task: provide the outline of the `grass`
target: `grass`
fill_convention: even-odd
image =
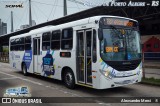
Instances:
[[[142,79],[142,83],[154,85],[156,85],[160,86],[160,79],[156,79],[152,77],[150,78],[144,78]]]

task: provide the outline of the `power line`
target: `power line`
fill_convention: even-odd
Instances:
[[[48,18],[46,14],[36,5],[33,6],[37,6],[36,7],[43,15],[44,17],[45,15],[46,19]]]
[[[48,22],[50,15],[51,17],[52,10],[53,12],[54,7],[56,8],[57,6],[53,6],[49,15],[47,20]],[[55,0],[54,3],[55,5],[57,2],[57,0]]]
[[[27,22],[24,23],[28,23],[29,26],[28,19],[29,9],[28,8],[25,10],[27,10],[25,15],[23,16],[25,16],[24,20]],[[27,7],[29,7],[29,3],[28,1],[28,6]]]
[[[32,8],[35,15],[36,20],[39,21],[39,19],[38,18],[35,10],[33,6]]]
[[[84,6],[92,7],[93,6],[88,5],[85,3],[81,1],[73,0],[67,0],[71,2],[77,3]]]
[[[80,9],[77,3],[76,2],[74,3],[78,6],[77,7],[79,10],[80,12]]]
[[[15,28],[15,29],[19,29],[18,25],[19,27],[20,26],[22,22],[22,18],[23,19],[26,14],[27,16],[27,10],[28,4],[25,5],[27,5],[23,13],[21,18],[20,18],[14,13],[15,18],[16,16],[16,19],[14,18],[14,23],[16,23],[17,24]],[[16,20],[17,18],[19,21]],[[18,24],[17,23],[18,21]],[[14,25],[15,27],[15,24]]]
[[[20,21],[22,22],[22,20],[26,14],[24,13],[27,13],[28,8],[27,8],[29,4],[28,2],[26,5],[26,7],[21,17]],[[16,28],[18,28],[18,27],[20,24],[20,22],[18,23]]]
[[[58,5],[51,4],[39,2],[38,1],[34,1],[32,0],[32,2],[41,4],[46,5],[55,6],[62,7],[64,6]],[[69,8],[78,8],[76,7],[66,7]],[[83,9],[87,9],[85,8],[80,8]],[[69,1],[70,1],[71,0],[69,0]]]
[[[53,13],[53,18],[54,18],[57,6],[56,6]],[[56,4],[58,4],[58,0],[57,0]]]
[[[21,25],[20,24],[20,22],[22,23],[22,21],[14,12],[14,16],[19,20],[20,20],[19,22],[18,20],[19,23],[17,23],[17,25],[15,25],[17,29],[18,25]],[[15,20],[15,22],[16,22],[16,21]]]
[[[7,18],[3,21],[7,23],[11,16],[10,17],[10,13],[8,17],[9,18]]]

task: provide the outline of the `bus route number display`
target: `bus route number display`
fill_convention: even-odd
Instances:
[[[118,47],[107,47],[105,48],[107,53],[110,52],[118,52]]]
[[[129,20],[116,18],[105,18],[103,19],[104,25],[114,25],[125,26],[132,27],[136,27],[136,22]]]

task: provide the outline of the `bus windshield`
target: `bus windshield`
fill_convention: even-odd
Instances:
[[[113,28],[109,29],[103,29],[103,40],[101,42],[101,55],[103,59],[103,60],[108,61],[119,61],[134,60],[139,59],[141,58],[141,54],[140,39],[140,35],[138,31],[133,29],[118,29],[113,26]]]

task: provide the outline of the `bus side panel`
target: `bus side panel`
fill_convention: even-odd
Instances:
[[[92,76],[94,76],[96,77],[92,77],[93,83],[93,88],[98,89],[99,89],[100,85],[100,78],[101,74],[99,72],[99,66],[100,68],[99,62],[101,62],[101,59],[99,53],[100,55],[100,47],[99,49],[100,45],[98,37],[98,33],[96,37],[97,44],[96,49],[97,47],[97,61],[95,63],[91,63],[94,64],[92,66],[92,70],[95,70],[97,72],[92,72]],[[98,29],[97,27],[96,29]]]
[[[10,64],[12,67],[18,69],[16,70],[21,70],[21,65],[23,57],[24,51],[10,51],[10,58],[9,56],[10,60]]]
[[[22,62],[24,62],[27,68],[27,72],[29,73],[33,73],[33,57],[32,50],[26,50],[23,55]]]
[[[64,66],[65,67],[69,67],[73,70],[75,69],[74,65],[75,61],[75,57],[74,56],[75,52],[71,51],[71,53],[72,57],[68,58],[62,57],[60,57],[60,51],[50,50],[46,51],[42,51],[42,63],[41,72],[40,72],[42,76],[43,76],[47,77],[61,80],[61,72]]]

